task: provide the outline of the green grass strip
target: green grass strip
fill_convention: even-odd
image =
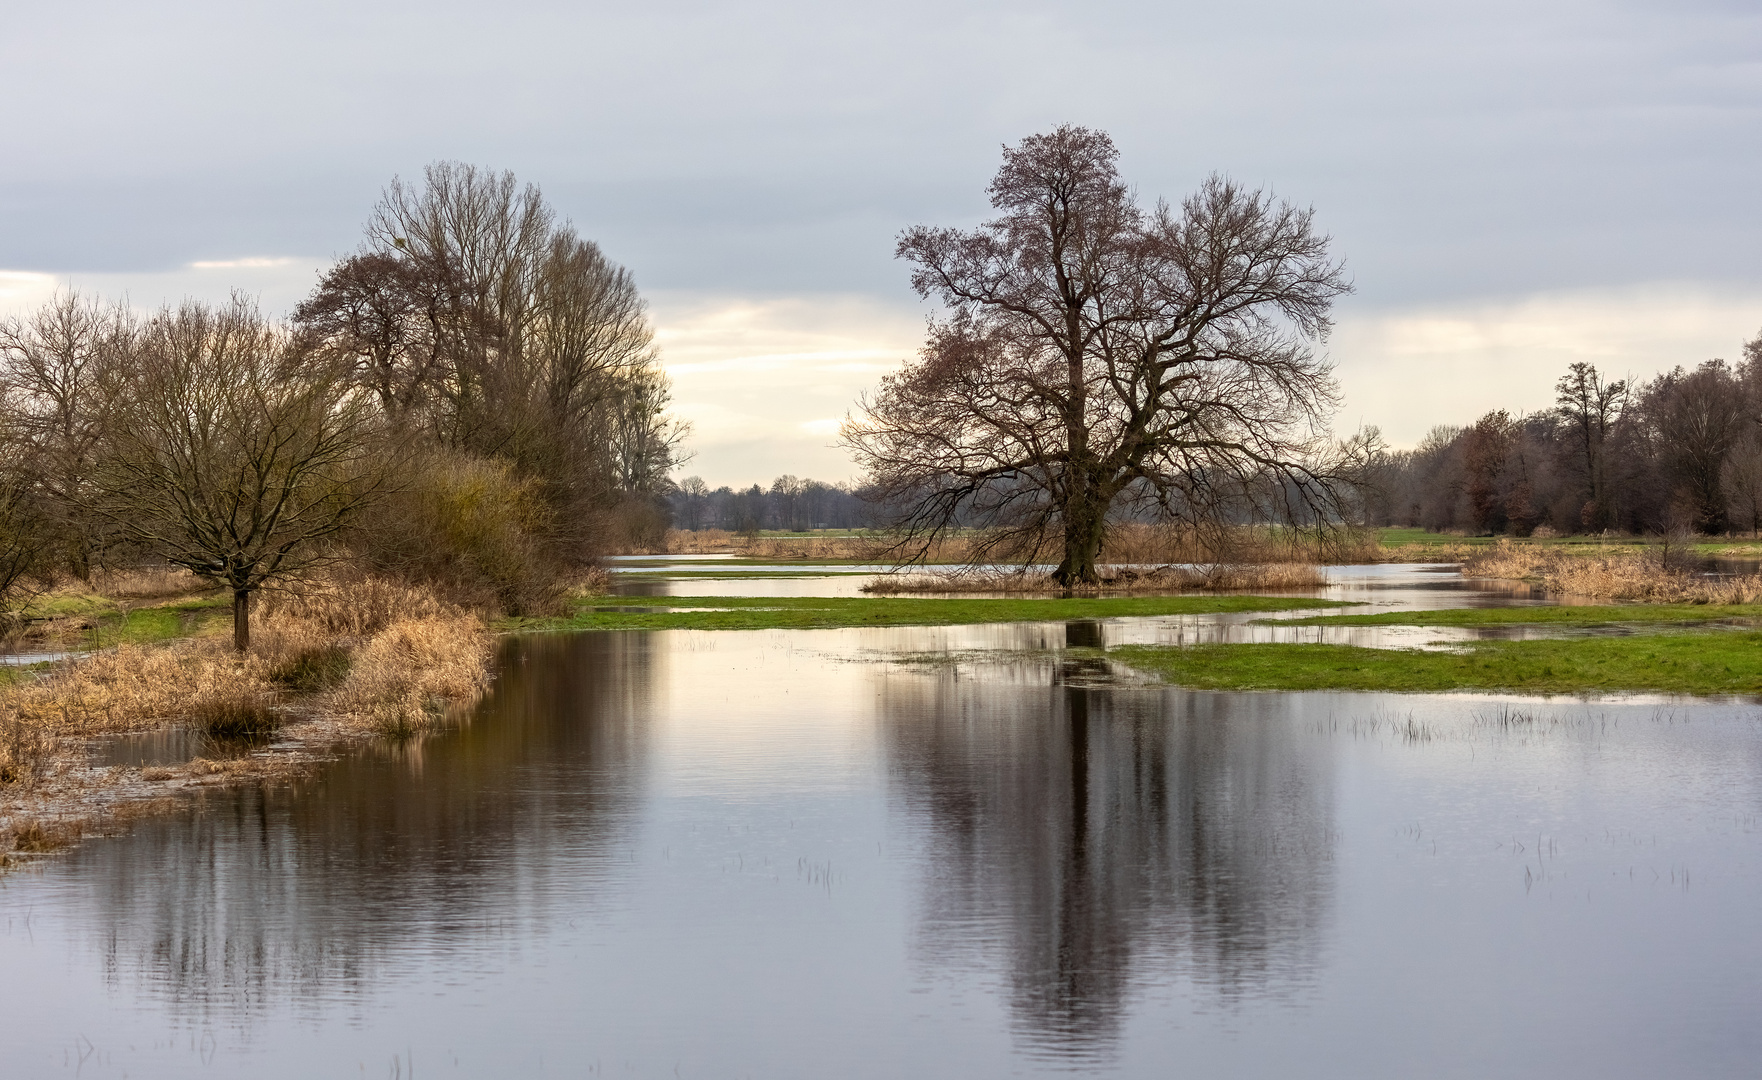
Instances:
[[[921,626],[1292,610],[1348,606],[1336,601],[1232,595],[1186,595],[1162,597],[1086,598],[996,598],[962,599],[910,597],[610,597],[585,599],[574,614],[563,618],[507,620],[503,629],[522,631],[641,629],[807,629],[868,626]],[[646,607],[665,610],[620,610]]]
[[[1355,690],[1413,692],[1475,690],[1557,694],[1660,692],[1699,695],[1745,695],[1762,693],[1762,631],[1704,631],[1586,639],[1476,642],[1454,652],[1378,649],[1326,644],[1223,644],[1179,648],[1127,646],[1109,650],[1107,656],[1181,687],[1224,690]]]
[[[678,580],[682,579],[705,580],[787,580],[853,576],[870,577],[877,576],[877,572],[833,569],[792,569],[771,571],[733,569],[729,570],[619,570],[614,575],[617,580]]]
[[[1647,604],[1471,608],[1314,616],[1301,618],[1257,620],[1263,624],[1298,625],[1409,626],[1430,627],[1541,626],[1583,627],[1658,624],[1701,624],[1725,621],[1746,623],[1762,620],[1762,604],[1734,605]]]

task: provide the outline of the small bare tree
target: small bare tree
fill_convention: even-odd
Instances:
[[[240,651],[248,650],[250,594],[327,556],[325,544],[376,489],[374,464],[368,451],[371,413],[361,395],[348,393],[341,375],[298,363],[288,333],[264,319],[250,301],[238,297],[219,310],[192,302],[161,312],[146,325],[123,374],[125,390],[113,415],[103,467],[102,508],[128,536],[233,593],[234,643]]]
[[[979,554],[1036,562],[1043,551],[1060,554],[1055,579],[1067,585],[1094,583],[1111,512],[1130,504],[1139,513],[1210,526],[1271,512],[1316,521],[1338,515],[1345,472],[1330,458],[1326,425],[1337,399],[1329,365],[1308,347],[1330,330],[1330,302],[1350,289],[1309,212],[1214,176],[1180,206],[1139,207],[1117,173],[1115,145],[1101,132],[1066,126],[1009,148],[988,193],[1001,216],[971,231],[917,226],[901,235],[897,253],[914,264],[913,287],[947,306],[950,316],[933,324],[919,359],[885,382],[842,433],[883,503],[894,508],[906,555],[918,558],[939,535],[962,525],[985,526]]]
[[[1566,438],[1577,466],[1583,470],[1585,499],[1580,522],[1588,531],[1603,531],[1614,517],[1606,445],[1628,402],[1629,384],[1626,380],[1608,381],[1592,364],[1573,363],[1556,384],[1557,412],[1564,424]]]

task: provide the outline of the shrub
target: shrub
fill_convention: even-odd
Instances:
[[[369,568],[390,577],[430,586],[466,606],[500,609],[512,614],[536,614],[554,610],[562,600],[566,561],[561,555],[553,515],[539,494],[537,481],[519,478],[510,465],[455,451],[430,450],[404,464],[393,490],[363,515],[349,540]]]

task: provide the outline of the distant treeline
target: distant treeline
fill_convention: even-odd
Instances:
[[[785,475],[777,478],[768,489],[758,484],[738,490],[726,485],[712,490],[700,477],[692,476],[679,483],[671,497],[672,525],[687,530],[719,529],[735,532],[755,532],[761,530],[807,531],[813,529],[848,529],[869,527],[873,508],[854,487]]]
[[[1691,370],[1680,367],[1644,382],[1612,379],[1589,364],[1573,364],[1557,383],[1555,408],[1529,415],[1492,411],[1468,427],[1438,426],[1414,450],[1385,454],[1376,467],[1369,513],[1373,523],[1524,536],[1540,530],[1568,533],[1696,531],[1707,534],[1762,531],[1762,337],[1745,345],[1743,359],[1735,365],[1712,359]]]

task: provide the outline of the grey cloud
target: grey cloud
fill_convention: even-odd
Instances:
[[[816,288],[903,295],[903,271],[891,262],[892,235],[909,223],[976,221],[999,144],[1065,120],[1108,128],[1122,147],[1124,171],[1146,196],[1177,196],[1217,169],[1315,205],[1371,305],[1662,279],[1757,281],[1746,238],[1756,233],[1762,17],[1732,5],[1298,3],[1252,4],[575,4],[43,5],[14,17],[0,49],[10,106],[8,152],[0,157],[0,267],[50,270],[142,270],[243,253],[333,254],[354,246],[362,217],[386,179],[446,156],[516,170],[653,287],[769,292]]]

